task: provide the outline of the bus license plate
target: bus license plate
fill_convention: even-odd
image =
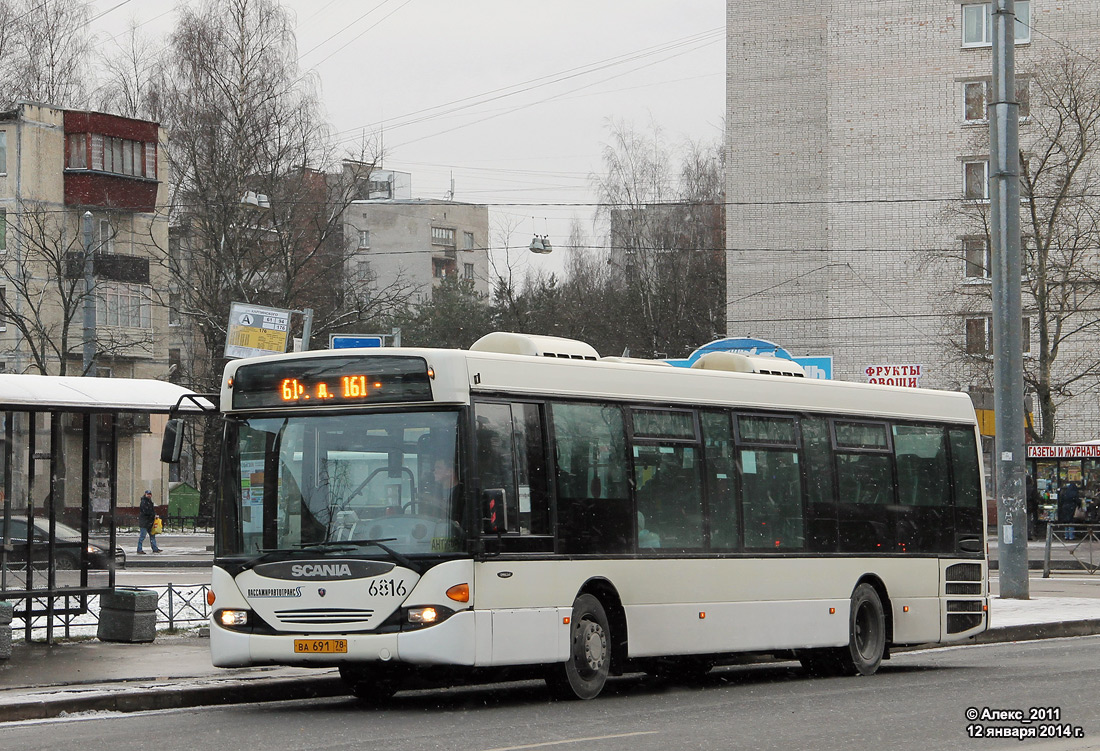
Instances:
[[[324,654],[337,653],[347,653],[347,640],[341,639],[298,639],[294,641],[294,653]]]

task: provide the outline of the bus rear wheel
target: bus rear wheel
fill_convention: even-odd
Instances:
[[[806,650],[799,653],[798,657],[805,670],[811,674],[819,676],[858,675],[870,676],[877,671],[885,654],[886,640],[885,613],[881,599],[874,587],[866,583],[860,583],[852,593],[849,618],[849,643],[846,647]]]
[[[850,637],[847,657],[844,661],[845,668],[866,676],[874,674],[879,667],[884,656],[886,644],[886,626],[884,608],[880,597],[874,587],[866,583],[862,583],[853,591],[850,613]]]
[[[611,656],[611,637],[609,623],[604,609],[598,598],[585,594],[578,597],[573,605],[570,626],[570,657],[566,662],[550,666],[546,679],[551,692],[559,698],[588,700],[596,697],[603,690],[608,676]]]
[[[405,672],[400,665],[379,665],[371,667],[353,666],[339,667],[340,675],[352,695],[364,704],[378,704],[386,702],[401,688],[405,677]]]

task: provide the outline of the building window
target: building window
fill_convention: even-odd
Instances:
[[[441,259],[433,259],[433,276],[436,278],[443,278],[447,276],[448,265],[446,261]]]
[[[151,288],[145,285],[130,284],[118,282],[100,282],[96,302],[96,325],[136,328],[151,328],[150,306]]]
[[[988,160],[963,162],[964,178],[964,198],[972,200],[988,200]]]
[[[990,319],[984,317],[965,319],[965,350],[967,354],[980,355],[986,355],[991,354],[991,339],[989,335]]]
[[[69,134],[67,141],[67,159],[66,166],[71,169],[87,169],[88,165],[88,136],[84,133]]]
[[[456,247],[455,242],[455,230],[452,228],[437,227],[433,226],[431,229],[432,240],[432,244],[444,246],[451,248]]]
[[[130,176],[156,178],[156,144],[119,138],[109,137],[99,134],[70,134],[68,138],[66,167],[70,169],[90,169]]]
[[[6,214],[6,209],[0,209],[0,253],[6,252],[7,219]]]
[[[6,287],[0,287],[0,331],[6,331],[6,325],[7,319],[6,314],[7,308],[6,291]],[[4,372],[1,369],[0,372]]]
[[[962,242],[965,261],[965,278],[970,279],[989,279],[991,275],[991,260],[989,243],[987,239],[983,238],[964,238]]]
[[[988,317],[965,319],[965,348],[967,354],[988,356],[993,353],[993,336],[992,319]],[[1030,318],[1024,317],[1021,322],[1021,327],[1022,352],[1026,354],[1031,352]]]
[[[176,326],[180,325],[181,321],[180,304],[181,306],[181,296],[179,292],[169,292],[169,302],[168,319],[169,325]]]
[[[176,384],[180,384],[182,380],[182,369],[181,350],[177,348],[169,348],[169,365],[168,378],[169,382]]]
[[[370,249],[370,233],[369,229],[362,229],[358,231],[358,248],[363,249]]]
[[[103,253],[114,253],[114,233],[109,219],[99,219],[99,235],[98,239],[99,243],[98,252]]]
[[[473,250],[475,247],[474,234],[471,232],[463,232],[464,243],[463,248],[466,250]]]
[[[1030,115],[1030,77],[1016,78],[1016,98],[1018,105],[1018,115],[1019,119],[1027,119]]]
[[[7,174],[7,132],[0,130],[0,174]]]
[[[465,279],[474,279],[474,264],[470,263],[464,263],[464,273],[463,275]]]
[[[964,119],[967,123],[986,123],[988,116],[987,110],[988,104],[992,97],[991,84],[987,79],[979,81],[968,81],[963,83]],[[1018,105],[1018,117],[1022,120],[1030,117],[1030,79],[1026,77],[1016,78],[1016,101]]]
[[[991,47],[993,30],[992,2],[962,4],[963,47]],[[1021,44],[1030,42],[1030,4],[1028,0],[1018,0],[1015,4],[1016,21],[1014,31],[1015,43]]]
[[[360,259],[356,261],[356,271],[357,277],[361,280],[371,280],[371,270],[369,261]]]
[[[152,179],[155,179],[157,175],[156,161],[157,153],[157,143],[144,143],[144,177]]]
[[[984,81],[973,81],[964,83],[964,118],[966,122],[985,122],[987,118],[987,95],[988,83]]]

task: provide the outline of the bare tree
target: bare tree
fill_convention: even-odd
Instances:
[[[671,158],[658,128],[647,136],[622,123],[610,123],[611,143],[604,147],[605,173],[595,179],[602,217],[608,220],[613,290],[619,301],[611,308],[618,312],[626,346],[638,355],[684,354],[724,332],[724,217],[721,148],[689,143],[677,181],[672,174]]]
[[[44,375],[82,374],[84,307],[88,294],[83,273],[85,253],[80,228],[72,226],[72,216],[57,212],[38,202],[22,202],[18,211],[8,213],[8,262],[0,266],[0,276],[3,280],[4,293],[0,298],[0,316],[19,332],[20,348],[24,347],[32,369]],[[148,329],[113,326],[96,326],[96,353],[92,366],[116,356],[134,354],[135,349],[148,350],[154,339]],[[99,317],[105,317],[107,301],[102,289],[109,274],[102,264],[91,292],[99,307]],[[105,237],[91,249],[95,261],[105,264],[99,245]],[[148,308],[150,300],[140,300],[138,306]]]
[[[375,290],[368,275],[344,273],[352,255],[350,238],[343,237],[343,213],[368,178],[374,162],[364,154],[336,155],[316,92],[314,76],[299,71],[291,17],[276,0],[207,0],[197,7],[184,8],[169,45],[161,103],[162,120],[171,133],[167,156],[174,178],[173,217],[181,231],[179,245],[170,248],[166,258],[173,278],[173,305],[201,349],[198,369],[183,376],[184,383],[209,391],[220,381],[230,302],[246,302],[293,310],[313,309],[314,337],[378,315],[408,291],[401,287]],[[202,464],[204,509],[212,497],[214,461]],[[354,157],[338,170],[343,156]]]
[[[141,35],[136,21],[131,21],[125,33],[113,39],[111,45],[97,57],[104,80],[94,94],[95,106],[105,111],[137,119],[160,120],[159,95],[162,87],[160,64],[163,52],[160,46],[150,38]]]
[[[88,31],[91,4],[82,0],[10,0],[0,4],[0,96],[9,100],[27,99],[57,106],[79,106],[85,104],[91,46]]]
[[[1100,190],[1100,65],[1093,56],[1068,51],[1038,62],[1028,71],[1030,111],[1020,125],[1022,185],[1021,229],[1024,256],[1023,307],[1030,330],[1024,338],[1031,343],[1024,367],[1025,387],[1034,396],[1038,414],[1037,424],[1030,427],[1034,439],[1052,443],[1058,437],[1059,409],[1066,401],[1100,389],[1100,352],[1095,344],[1100,328],[1100,208],[1095,201]],[[957,317],[969,318],[970,331],[956,327],[952,341],[957,356],[969,367],[974,378],[992,383],[989,337],[979,335],[983,317],[991,310],[991,290],[989,284],[974,283],[962,286],[948,303]],[[966,233],[959,250],[949,251],[973,282],[988,276],[989,220],[987,203],[971,200],[951,209]],[[984,129],[973,145],[975,153],[988,153],[988,133]]]

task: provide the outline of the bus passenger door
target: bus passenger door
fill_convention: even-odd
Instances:
[[[553,551],[542,408],[540,404],[517,402],[477,402],[474,407],[477,480],[476,494],[485,537],[497,540],[502,552]]]

